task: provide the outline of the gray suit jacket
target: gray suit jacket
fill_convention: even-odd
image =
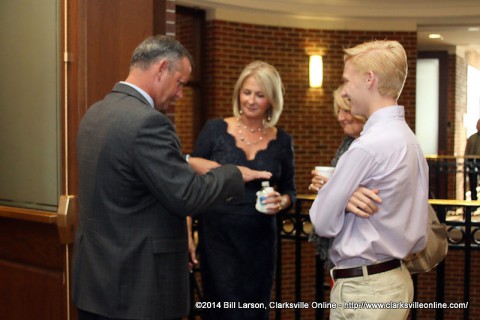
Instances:
[[[197,176],[182,156],[180,144],[173,125],[168,118],[150,106],[144,97],[130,86],[119,83],[103,100],[96,103],[89,109],[82,120],[78,135],[79,191],[79,225],[75,240],[73,272],[73,300],[80,309],[114,318],[141,319],[165,319],[186,316],[189,307],[188,250],[186,217],[204,209],[208,206],[242,196],[244,186],[240,171],[232,164],[215,169],[203,176]]]

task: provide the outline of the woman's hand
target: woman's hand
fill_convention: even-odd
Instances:
[[[314,170],[311,171],[312,178],[311,183],[308,188],[309,191],[317,192],[323,187],[325,183],[327,183],[329,179],[326,177],[319,174],[318,171]]]
[[[198,261],[196,257],[196,248],[195,243],[193,238],[192,223],[192,218],[188,216],[186,219],[187,223],[188,239],[189,259],[189,269],[192,270],[194,266],[198,264]]]
[[[281,195],[279,192],[275,191],[271,193],[267,195],[267,197],[263,202],[266,206],[267,210],[265,214],[267,214],[272,215],[277,214],[281,211],[290,206],[291,200],[290,202],[290,197],[287,195]]]

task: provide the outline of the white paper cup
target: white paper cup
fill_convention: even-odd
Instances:
[[[329,179],[330,179],[333,174],[335,168],[334,167],[326,166],[316,166],[315,169],[319,174]]]

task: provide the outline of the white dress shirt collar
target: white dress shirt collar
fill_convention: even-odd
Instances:
[[[154,103],[152,98],[143,90],[137,86],[128,82],[122,81],[119,82],[126,85],[127,85],[135,89],[136,90],[146,98],[150,105],[154,108]]]

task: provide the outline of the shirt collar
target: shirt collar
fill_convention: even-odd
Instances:
[[[148,101],[152,108],[154,108],[154,104],[153,100],[150,96],[149,94],[148,94],[143,90],[137,86],[128,82],[122,81],[119,82],[126,85],[127,85],[133,88],[139,92],[142,96],[144,96],[147,101]]]
[[[374,112],[368,119],[364,126],[364,128],[361,134],[362,134],[377,123],[385,120],[386,119],[391,118],[404,119],[404,107],[402,106],[397,105],[393,106],[390,106],[382,108]]]

